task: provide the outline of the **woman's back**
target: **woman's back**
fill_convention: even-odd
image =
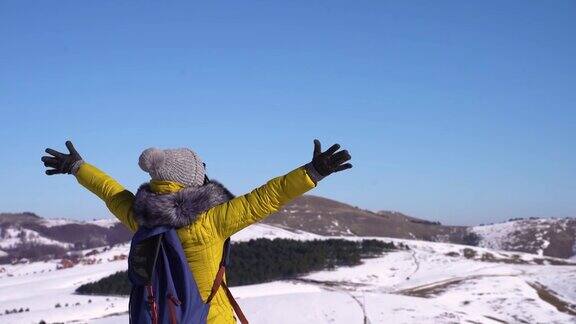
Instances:
[[[144,151],[139,160],[140,167],[151,175],[152,181],[141,186],[135,196],[115,180],[94,166],[84,162],[69,140],[66,144],[71,154],[64,154],[51,149],[45,149],[51,156],[42,157],[45,166],[54,168],[46,171],[48,175],[67,173],[74,175],[79,183],[103,200],[110,211],[132,232],[136,232],[139,226],[171,225],[175,227],[191,271],[203,300],[211,302],[207,323],[214,324],[235,323],[232,306],[225,291],[225,283],[213,286],[218,274],[223,272],[220,263],[223,254],[224,242],[235,233],[277,211],[290,200],[315,187],[317,182],[329,174],[351,168],[351,164],[345,162],[351,158],[347,151],[336,152],[340,146],[336,144],[325,152],[321,151],[319,141],[315,140],[314,154],[312,161],[284,175],[273,179],[247,194],[235,198],[222,186],[208,181],[205,175],[204,165],[194,152],[188,149],[160,150],[152,148]],[[213,287],[215,291],[214,299],[209,300]]]

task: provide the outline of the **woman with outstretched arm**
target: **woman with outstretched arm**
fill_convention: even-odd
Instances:
[[[188,148],[166,149],[148,148],[139,157],[139,167],[150,175],[151,180],[141,185],[135,195],[107,174],[82,159],[70,141],[65,142],[70,153],[66,154],[48,148],[45,152],[51,155],[42,157],[47,175],[72,174],[80,184],[103,200],[110,211],[127,227],[134,233],[141,226],[153,227],[159,225],[170,225],[175,227],[189,266],[203,300],[211,302],[206,323],[213,324],[235,323],[233,305],[222,288],[212,289],[220,268],[223,251],[223,244],[231,235],[279,210],[284,204],[315,187],[321,179],[333,173],[351,168],[350,155],[347,150],[339,150],[341,145],[335,144],[322,153],[320,141],[314,140],[313,160],[283,175],[272,179],[265,184],[240,197],[235,197],[220,183],[206,177],[205,165],[197,154]]]

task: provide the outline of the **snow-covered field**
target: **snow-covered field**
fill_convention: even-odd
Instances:
[[[554,266],[545,261],[543,265],[517,263],[531,263],[541,257],[535,255],[491,250],[487,248],[472,248],[476,256],[471,258],[464,257],[465,246],[450,244],[394,239],[382,239],[407,244],[410,249],[390,253],[378,258],[365,260],[362,265],[312,273],[294,281],[283,281],[232,288],[251,323],[360,323],[418,323],[576,323],[576,266]],[[96,280],[126,268],[126,260],[113,261],[114,257],[128,253],[128,243],[92,256],[101,262],[90,265],[77,265],[73,268],[56,270],[57,261],[0,266],[0,323],[37,323],[42,319],[48,322],[66,322],[107,324],[129,322],[126,314],[128,299],[123,297],[91,296],[74,295],[74,291],[79,285]],[[234,240],[246,240],[259,237],[305,239],[322,239],[323,237],[307,233],[295,233],[267,225],[254,225],[235,235]],[[488,254],[499,263],[481,261],[481,256]],[[22,313],[4,314],[6,310],[21,309]]]

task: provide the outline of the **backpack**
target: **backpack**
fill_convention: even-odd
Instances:
[[[201,324],[206,323],[210,302],[221,285],[223,287],[241,323],[248,324],[246,318],[230,292],[223,278],[229,257],[230,247],[230,239],[226,240],[222,260],[209,297],[206,303],[203,302],[196,283],[188,265],[181,243],[174,227],[166,225],[150,228],[141,226],[132,238],[130,251],[128,259],[128,275],[132,286],[129,304],[130,324],[178,324],[182,323]]]

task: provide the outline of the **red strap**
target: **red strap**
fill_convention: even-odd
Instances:
[[[211,293],[207,299],[206,304],[210,303],[221,285],[223,287],[230,302],[233,308],[241,323],[242,324],[248,324],[248,320],[242,311],[238,303],[237,303],[223,279],[225,271],[225,266],[221,265],[218,271],[212,287]]]
[[[147,285],[146,287],[148,296],[148,303],[150,307],[150,313],[152,321],[153,324],[158,324],[158,310],[157,306],[153,292],[153,289],[151,285]]]
[[[206,302],[206,304],[210,303],[213,298],[216,294],[219,288],[223,281],[223,277],[225,273],[225,266],[221,265],[218,271],[212,287],[211,292]]]
[[[180,303],[177,298],[172,295],[173,294],[168,294],[166,303],[167,301],[169,309],[170,324],[177,324],[176,311],[175,305],[180,305]]]
[[[246,317],[242,311],[239,305],[234,298],[231,292],[225,282],[222,282],[222,287],[224,288],[230,302],[236,314],[239,318],[241,324],[248,324],[248,321]]]

